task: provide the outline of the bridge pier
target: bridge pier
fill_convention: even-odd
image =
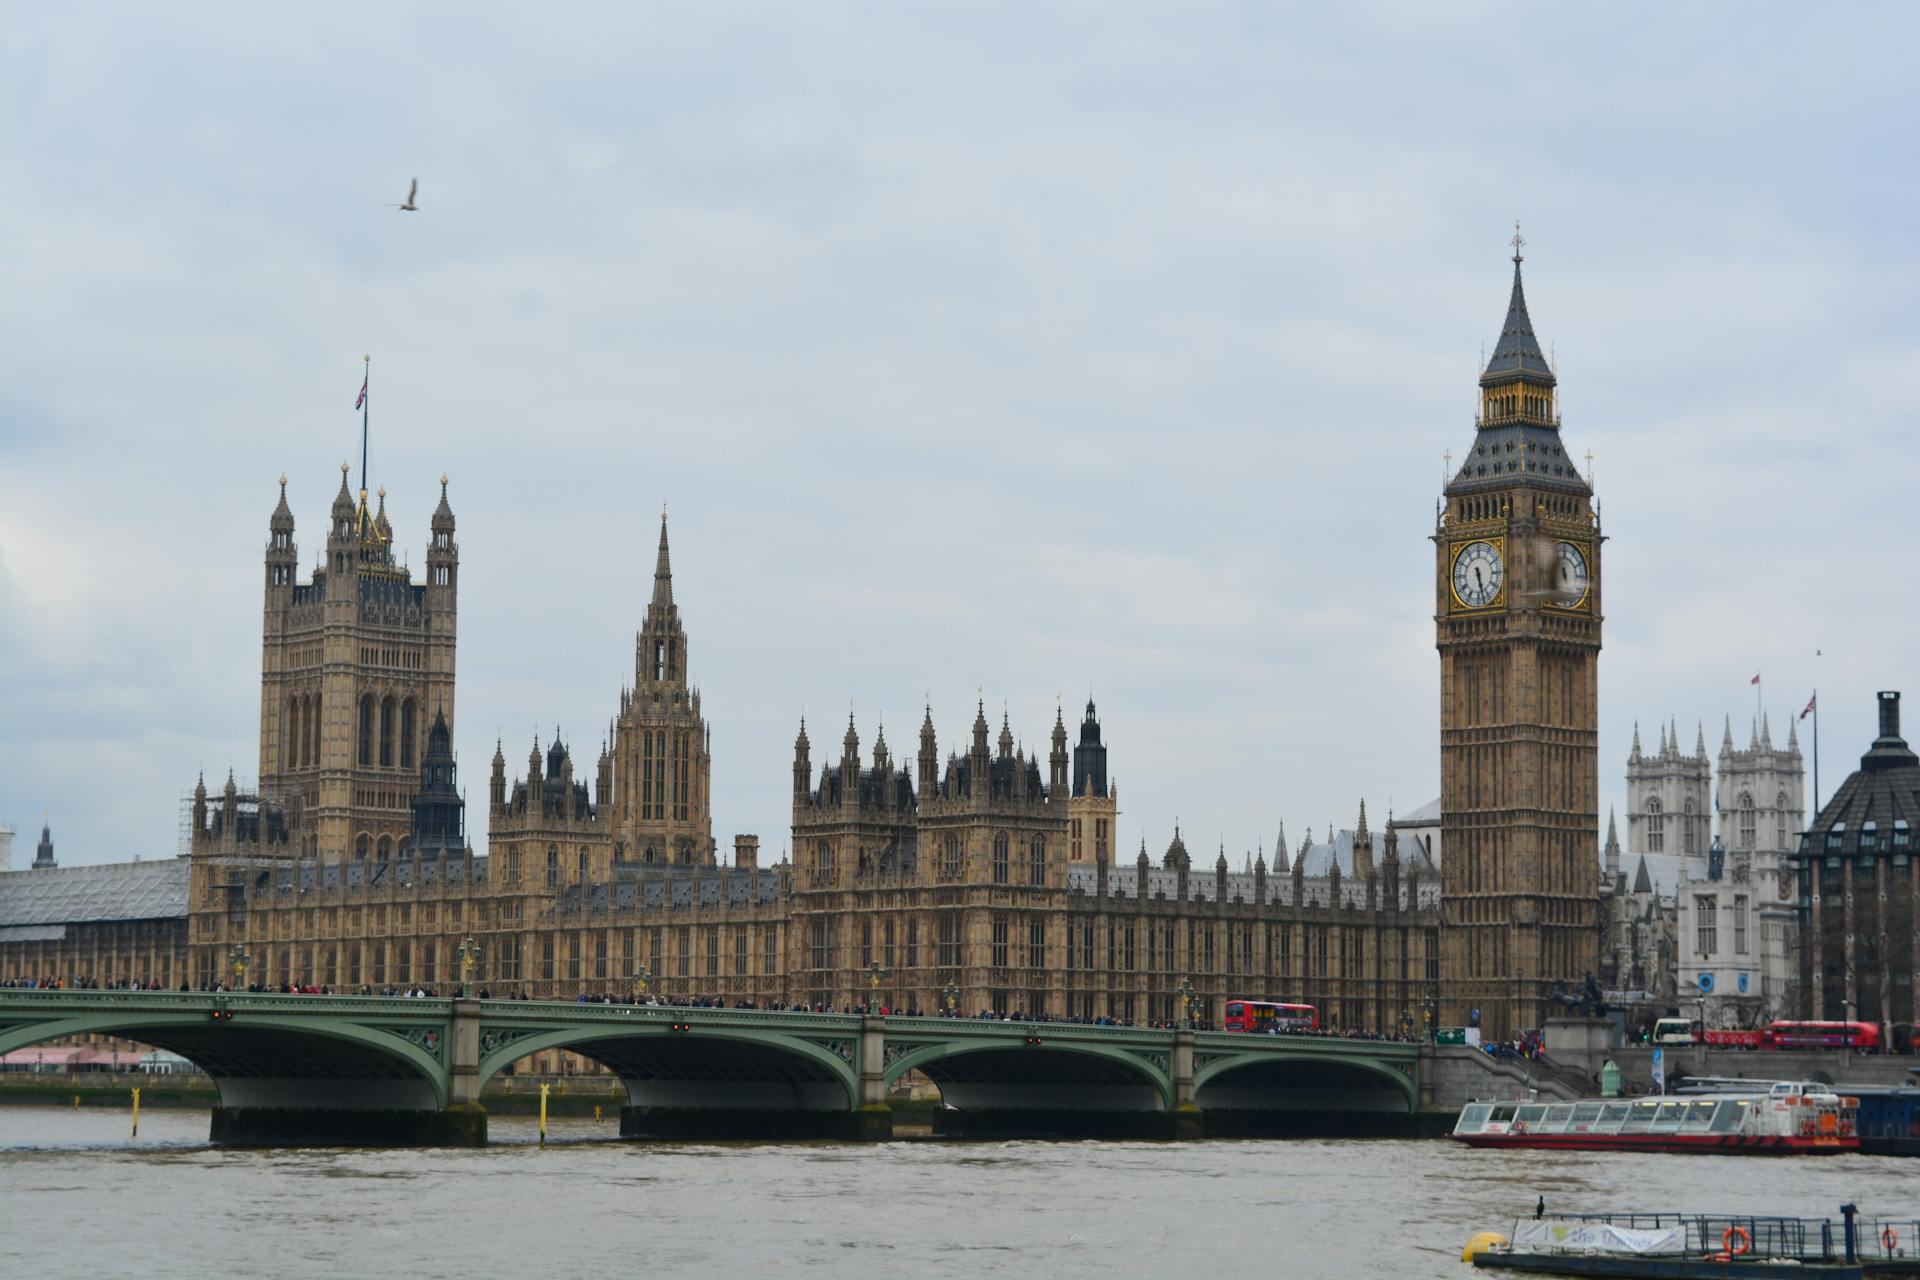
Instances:
[[[1176,1139],[1197,1139],[1205,1136],[1204,1114],[1196,1101],[1194,1050],[1195,1040],[1194,1032],[1189,1028],[1182,1027],[1175,1030],[1171,1058],[1171,1073],[1173,1088],[1173,1105],[1168,1114],[1167,1136]]]

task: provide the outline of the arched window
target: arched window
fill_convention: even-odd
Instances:
[[[317,766],[320,762],[321,720],[321,705],[320,696],[316,694],[307,698],[307,708],[308,748],[304,756],[304,765],[309,768]]]
[[[363,861],[367,858],[370,845],[370,839],[367,835],[363,834],[356,838],[355,853],[356,859]]]
[[[384,835],[379,838],[376,848],[376,860],[383,863],[389,861],[392,853],[392,843],[390,837]]]
[[[364,694],[361,700],[357,759],[361,766],[371,765],[373,757],[374,700],[371,694]]]
[[[1046,885],[1046,848],[1044,838],[1036,836],[1031,841],[1029,853],[1029,884],[1037,886]]]
[[[409,697],[402,703],[400,727],[400,765],[404,768],[411,769],[415,767],[416,706],[414,698]]]
[[[1781,850],[1788,849],[1788,811],[1789,805],[1788,796],[1785,791],[1780,791],[1776,799],[1776,831],[1775,848]]]
[[[1683,825],[1682,830],[1683,852],[1687,854],[1696,853],[1696,806],[1693,797],[1688,797],[1684,803]]]
[[[829,877],[833,875],[835,868],[835,859],[833,846],[830,841],[820,840],[816,846],[815,866],[817,874],[823,877]]]
[[[558,852],[557,845],[550,845],[547,854],[547,866],[546,883],[548,887],[557,887],[559,874]]]
[[[381,702],[379,724],[379,764],[383,767],[391,767],[394,763],[395,701],[389,696]]]
[[[284,767],[290,771],[299,767],[299,750],[302,740],[303,732],[300,720],[300,700],[292,697],[288,703],[285,723],[282,732],[285,748]]]
[[[1755,847],[1756,833],[1756,815],[1753,797],[1750,792],[1742,792],[1737,805],[1739,810],[1738,829],[1739,848],[1750,850]]]
[[[950,876],[956,876],[960,874],[962,863],[961,842],[959,836],[949,834],[944,840],[944,871]]]
[[[589,851],[583,846],[578,852],[577,863],[578,880],[584,884],[587,880],[589,868]]]
[[[1659,853],[1664,851],[1664,818],[1662,805],[1658,798],[1649,798],[1647,803],[1646,818],[1647,829],[1646,836],[1648,852]]]
[[[993,847],[992,868],[992,881],[996,884],[1004,885],[1010,883],[1009,852],[1009,837],[1004,832],[995,836]]]

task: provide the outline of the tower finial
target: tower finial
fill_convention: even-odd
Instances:
[[[1510,242],[1514,250],[1513,262],[1517,265],[1524,260],[1521,251],[1526,243],[1521,234],[1521,225],[1517,218],[1514,224],[1515,233]]]

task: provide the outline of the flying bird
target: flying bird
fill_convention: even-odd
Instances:
[[[411,180],[408,194],[404,203],[388,206],[403,211],[419,211],[415,201],[418,185],[417,177]]]

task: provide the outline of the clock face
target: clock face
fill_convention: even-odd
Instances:
[[[1488,607],[1499,598],[1503,581],[1504,567],[1499,549],[1491,542],[1479,540],[1467,544],[1456,553],[1452,573],[1452,585],[1455,596],[1464,605],[1470,608]]]
[[[1557,544],[1552,593],[1552,602],[1562,608],[1574,608],[1585,602],[1590,586],[1589,570],[1583,550],[1571,542],[1562,541]]]

